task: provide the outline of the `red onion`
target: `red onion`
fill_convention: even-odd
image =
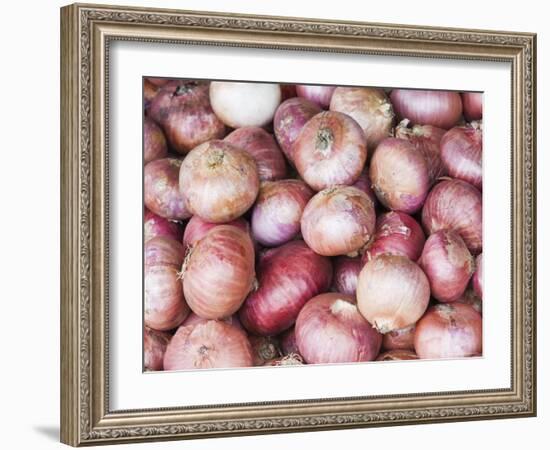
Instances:
[[[357,286],[357,299],[359,311],[380,333],[386,333],[412,325],[423,315],[428,305],[430,297],[429,281],[418,265],[406,257],[402,256],[383,254],[368,262],[360,273]]]
[[[297,346],[295,332],[295,328],[293,327],[283,333],[280,337],[280,345],[281,351],[283,355],[297,354],[299,351]]]
[[[470,121],[475,120],[481,120],[483,115],[482,112],[483,93],[465,92],[461,94],[464,112],[464,116],[466,120]]]
[[[382,347],[386,350],[414,350],[414,345],[415,325],[413,325],[400,329],[394,330],[388,333],[384,334],[382,343]]]
[[[355,183],[362,172],[367,156],[367,149],[365,143],[365,136],[359,125],[347,115],[336,112],[329,111],[318,114],[308,121],[301,131],[294,144],[293,151],[293,157],[296,168],[300,175],[309,186],[318,191],[336,185],[344,184],[349,185]]]
[[[296,86],[292,84],[282,84],[280,85],[282,101],[286,101],[286,100],[291,98],[296,97]]]
[[[479,254],[476,259],[475,264],[475,271],[472,278],[472,284],[474,291],[479,298],[483,300],[483,258],[482,254]]]
[[[482,251],[482,195],[475,187],[463,181],[454,179],[452,180],[444,180],[435,185],[426,199],[422,212],[422,223],[426,231],[431,234],[442,229],[451,229],[457,232],[464,241],[470,251],[475,255]]]
[[[240,311],[239,317],[244,327],[251,332],[258,335],[275,335],[287,329],[293,325],[303,305],[314,296],[328,289],[331,283],[332,271],[330,260],[313,252],[303,241],[292,241],[282,246],[272,250],[272,254],[260,261],[258,272],[259,287],[248,296]]]
[[[456,125],[462,115],[462,103],[460,95],[455,92],[406,89],[393,89],[390,96],[393,106],[400,119],[406,118],[415,124],[430,125],[441,128],[448,129]]]
[[[143,95],[144,105],[146,109],[147,109],[152,101],[156,95],[158,91],[158,86],[155,85],[146,79],[145,78],[143,85]]]
[[[167,265],[179,268],[183,262],[184,256],[184,250],[182,244],[178,241],[168,237],[162,236],[157,236],[147,241],[144,246],[144,263],[146,266]]]
[[[254,267],[254,250],[252,242],[248,233],[233,226],[221,225],[210,230],[194,247],[189,250],[182,271],[183,287],[186,300],[193,312],[203,318],[212,319],[219,319],[229,316],[238,310],[253,286],[255,274]]]
[[[448,131],[443,137],[441,141],[441,157],[446,170],[449,175],[454,178],[460,179],[469,183],[480,189],[482,185],[482,134],[481,123],[477,122],[473,123],[463,127],[455,127]]]
[[[427,163],[423,156],[409,141],[395,138],[386,138],[379,144],[371,160],[369,171],[370,178],[373,184],[373,188],[378,198],[383,205],[390,209],[408,213],[413,213],[420,209],[425,199],[429,189],[430,183]]]
[[[229,134],[224,140],[249,153],[253,158],[257,165],[259,177],[261,181],[269,181],[283,179],[286,175],[286,165],[284,157],[273,136],[262,128],[256,127],[244,127],[236,130]]]
[[[372,361],[377,357],[381,347],[382,337],[363,317],[358,311],[354,297],[338,293],[324,293],[313,298],[302,308],[296,321],[296,341],[301,354],[306,362],[311,364],[342,363]]]
[[[303,127],[312,117],[321,112],[321,108],[316,104],[304,98],[296,97],[284,101],[278,108],[275,114],[273,123],[274,128],[274,132],[281,149],[290,162],[293,163],[293,145]]]
[[[414,360],[419,359],[415,352],[410,350],[390,350],[379,355],[376,361],[386,361],[407,360]]]
[[[304,363],[303,359],[298,353],[292,353],[266,362],[263,366],[284,366],[303,365]]]
[[[366,250],[363,255],[363,264],[382,254],[389,254],[406,256],[415,262],[420,257],[425,241],[425,235],[420,225],[410,216],[401,212],[390,211],[378,217],[376,225],[376,230],[373,238],[368,245]]]
[[[168,220],[146,209],[144,215],[144,243],[151,239],[158,236],[164,236],[179,241],[181,241],[183,233],[183,228],[180,223]]]
[[[480,314],[482,314],[482,299],[476,295],[474,291],[468,288],[461,297],[452,304],[459,303],[466,304],[471,306]]]
[[[166,157],[168,153],[166,140],[160,127],[151,119],[145,116],[144,121],[144,130],[143,128],[144,135],[143,139],[144,155],[144,163],[146,164],[154,160]]]
[[[199,216],[193,216],[188,222],[183,235],[183,241],[184,249],[193,246],[209,232],[213,228],[221,224],[212,223],[203,221]],[[239,218],[223,224],[234,226],[244,231],[248,232],[249,230],[248,223],[243,218]]]
[[[225,141],[213,140],[196,147],[186,157],[181,167],[179,183],[181,191],[185,196],[186,204],[189,210],[206,221],[217,223],[228,222],[240,216],[250,208],[254,202],[259,190],[259,181],[257,167],[252,157],[245,151],[235,147]]]
[[[338,186],[323,190],[315,195],[308,203],[303,213],[301,221],[301,229],[304,240],[316,253],[326,256],[347,255],[352,256],[367,244],[375,229],[375,222],[376,218],[373,204],[365,193],[356,188],[347,186]]]
[[[182,326],[188,326],[195,325],[199,323],[205,323],[210,320],[202,318],[193,312],[191,311],[187,318],[183,321]],[[246,333],[239,320],[236,314],[231,315],[220,320]]]
[[[332,86],[316,85],[296,85],[296,92],[299,97],[305,98],[313,102],[326,110],[330,104],[331,98],[336,87]]]
[[[430,308],[418,323],[415,335],[415,350],[419,357],[423,359],[454,358],[472,356],[482,352],[482,320],[480,314],[469,305],[454,303],[452,304],[439,304]]]
[[[373,203],[376,208],[377,202],[377,198],[371,186],[372,184],[369,176],[368,171],[363,171],[357,180],[352,186],[357,188],[361,190],[366,193],[369,198]]]
[[[210,85],[210,100],[213,108],[217,116],[227,125],[233,128],[247,127],[252,126],[263,126],[272,121],[275,111],[281,101],[281,90],[278,84],[258,83],[230,82],[212,82]]]
[[[300,220],[305,207],[314,193],[303,181],[291,179],[262,183],[257,200],[252,212],[251,226],[253,237],[261,244],[265,246],[278,246],[291,240],[300,233]]]
[[[209,320],[205,323],[200,323],[193,325],[180,327],[168,345],[164,359],[164,370],[170,370],[217,368],[248,367],[253,366],[253,358],[252,349],[247,337],[244,332],[222,321]]]
[[[340,112],[348,115],[354,119],[362,128],[367,139],[367,149],[372,152],[381,141],[391,135],[394,119],[394,115],[392,106],[386,94],[381,89],[361,87],[337,87],[332,96],[330,104],[330,110]]]
[[[460,236],[455,232],[451,230],[441,230],[430,235],[425,244],[419,263],[429,280],[432,296],[438,300],[445,303],[452,302],[461,297],[465,290],[474,271],[474,261],[466,245]]]
[[[254,366],[259,366],[263,365],[268,361],[277,358],[281,356],[281,354],[278,343],[276,339],[272,337],[260,336],[250,336],[249,340],[252,347],[254,361],[253,362]]]
[[[162,217],[173,220],[181,220],[189,218],[191,214],[186,207],[184,197],[179,188],[179,174],[182,161],[175,158],[165,158],[153,161],[145,165],[144,170],[144,202],[146,207],[156,214]]]
[[[172,336],[169,333],[156,331],[144,326],[144,332],[143,336],[144,342],[143,356],[144,362],[144,371],[159,371],[163,370],[163,360],[166,348]]]
[[[363,266],[363,264],[360,257],[355,257],[339,256],[334,261],[333,285],[333,289],[337,292],[344,294],[355,296],[356,292],[357,278]]]

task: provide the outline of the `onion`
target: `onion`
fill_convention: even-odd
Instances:
[[[383,335],[382,347],[386,350],[414,350],[414,337],[416,328],[414,324],[407,327],[400,329],[394,330]]]
[[[148,77],[144,80],[158,87],[161,87],[171,82],[175,81],[168,78],[154,77]]]
[[[274,128],[274,132],[281,149],[290,162],[293,163],[293,145],[303,127],[310,119],[321,111],[320,107],[316,104],[304,98],[296,97],[284,101],[277,109],[275,114],[273,123]]]
[[[215,112],[222,122],[231,127],[236,128],[252,126],[263,126],[272,120],[276,109],[281,101],[281,90],[278,84],[258,83],[228,82],[212,82],[210,85],[210,101]]]
[[[394,119],[394,115],[392,106],[386,94],[381,89],[360,87],[337,87],[332,96],[330,104],[330,110],[340,112],[349,115],[360,125],[364,132],[367,140],[367,148],[369,151],[374,150],[381,141],[391,135]]]
[[[283,333],[280,337],[280,345],[281,351],[283,355],[298,354],[299,351],[297,345],[296,341],[295,328],[293,327]]]
[[[425,244],[419,263],[429,280],[432,296],[438,300],[445,303],[454,301],[461,297],[465,290],[474,271],[474,261],[466,245],[460,236],[455,232],[451,230],[441,230],[430,235]]]
[[[464,116],[466,120],[470,121],[475,120],[481,120],[483,115],[482,112],[483,93],[465,92],[461,94],[464,112]]]
[[[281,356],[281,354],[278,343],[276,339],[272,337],[260,336],[250,336],[249,340],[252,347],[254,361],[253,362],[254,366],[259,366],[263,365],[268,361],[277,358]]]
[[[185,249],[196,244],[200,240],[213,228],[221,224],[206,222],[198,216],[193,216],[186,225],[184,234],[183,235],[183,244]],[[242,218],[239,218],[224,224],[234,226],[244,231],[248,232],[249,230],[248,222]]]
[[[331,284],[332,270],[330,260],[313,252],[303,241],[292,241],[273,250],[269,257],[261,259],[258,270],[258,289],[250,294],[240,310],[239,317],[244,327],[252,333],[259,335],[276,335],[292,326],[304,304],[310,299],[316,295],[327,290]]]
[[[481,123],[477,122],[471,124],[463,127],[455,127],[448,131],[443,137],[441,141],[441,157],[446,170],[449,175],[454,178],[460,179],[469,183],[480,189],[482,185],[482,134]]]
[[[296,97],[296,86],[293,84],[280,84],[281,93],[282,101],[284,101],[291,98]]]
[[[452,304],[459,303],[466,304],[471,306],[480,314],[482,314],[482,299],[476,295],[474,291],[468,288],[461,297]]]
[[[144,326],[143,338],[144,342],[143,356],[144,362],[144,371],[159,371],[163,370],[163,360],[166,348],[172,336],[169,333],[156,331]]]
[[[303,359],[298,353],[293,353],[268,361],[263,366],[284,366],[303,365],[304,363]]]
[[[198,323],[205,323],[209,321],[209,319],[204,319],[192,312],[191,311],[187,318],[183,321],[182,326],[189,326],[194,325]],[[246,333],[239,320],[236,314],[231,315],[220,320],[241,330]]]
[[[456,125],[462,115],[462,103],[460,95],[457,92],[404,89],[393,89],[390,96],[393,106],[400,119],[408,119],[415,124],[430,125],[441,128],[448,129]]]
[[[406,257],[402,256],[384,254],[368,262],[359,274],[357,289],[357,299],[359,311],[380,333],[386,333],[412,325],[422,316],[428,306],[430,295],[429,282],[425,275],[418,265]]]
[[[423,359],[452,358],[465,357],[481,354],[482,349],[482,321],[481,316],[472,306],[458,303],[451,304],[439,304],[430,308],[418,323],[415,335],[415,350],[419,357]]]
[[[144,155],[144,163],[146,164],[156,159],[165,158],[168,154],[166,140],[162,131],[158,125],[153,120],[145,116],[143,128],[144,135],[143,139]]]
[[[422,210],[422,223],[426,231],[431,234],[443,229],[451,229],[457,232],[464,241],[470,251],[475,255],[482,251],[482,197],[480,192],[473,186],[463,181],[462,180],[444,180],[435,185],[428,195]]]
[[[361,362],[375,360],[380,350],[382,337],[363,317],[359,312],[352,296],[338,293],[325,293],[312,298],[301,310],[296,321],[296,341],[301,354],[306,362],[312,364]]]
[[[237,328],[222,321],[209,320],[209,321],[189,326],[183,326],[179,328],[168,345],[164,359],[164,370],[170,370],[216,368],[249,367],[253,365],[253,357],[251,345],[245,333]]]
[[[406,256],[415,262],[420,257],[425,241],[425,235],[420,225],[410,216],[401,212],[390,211],[378,217],[376,224],[376,230],[374,236],[363,255],[363,264],[382,254],[389,254]]]
[[[315,190],[319,191],[328,187],[341,184],[350,185],[356,182],[362,171],[367,157],[367,151],[364,134],[359,125],[347,115],[337,112],[328,111],[318,114],[307,122],[294,143],[293,154],[294,163],[298,172],[305,182]]]
[[[183,233],[183,228],[180,223],[168,220],[146,209],[145,208],[144,219],[144,243],[151,239],[158,236],[162,236],[174,239],[174,240],[181,241]]]
[[[475,271],[472,278],[472,284],[475,294],[481,299],[483,299],[483,259],[482,254],[479,254],[476,259],[475,264]]]
[[[259,181],[257,167],[252,157],[245,151],[235,147],[225,141],[213,140],[198,146],[189,153],[181,166],[179,183],[181,191],[185,196],[186,204],[189,210],[206,221],[215,223],[228,222],[240,216],[250,208],[254,202],[259,190]]]
[[[157,236],[147,241],[144,246],[144,263],[146,266],[167,265],[179,268],[183,262],[184,256],[184,250],[181,243],[171,238],[163,236]]]
[[[156,95],[158,91],[158,86],[157,86],[152,83],[147,79],[144,79],[143,88],[143,97],[144,105],[145,109],[148,109],[149,105]]]
[[[383,205],[390,209],[408,213],[413,213],[420,209],[425,199],[429,189],[430,183],[427,163],[423,156],[409,141],[395,138],[386,138],[379,144],[371,160],[369,171],[370,178],[373,184],[373,188],[378,198]]]
[[[290,179],[278,181],[262,183],[258,197],[252,212],[251,226],[253,237],[261,244],[265,246],[278,246],[289,241],[298,235],[300,231],[300,220],[305,207],[313,194],[310,188],[303,182],[299,180]]]
[[[326,256],[347,255],[352,256],[367,244],[375,229],[375,222],[376,218],[373,204],[365,193],[356,188],[347,186],[338,186],[323,190],[315,195],[308,203],[303,213],[301,221],[301,229],[304,240],[316,253]]]
[[[390,350],[379,355],[376,361],[385,361],[408,360],[414,360],[419,359],[417,354],[413,351],[409,350]]]
[[[413,144],[417,151],[421,152],[425,159],[427,164],[429,177],[431,184],[444,175],[445,171],[441,157],[441,151],[440,147],[442,138],[447,130],[429,125],[415,125],[410,128],[408,127],[409,119],[405,119],[395,128],[395,137],[401,139],[407,140]]]
[[[339,256],[334,261],[333,285],[332,286],[335,291],[344,294],[355,296],[356,292],[357,278],[363,266],[363,264],[360,257],[355,257]]]
[[[368,171],[363,171],[357,180],[352,186],[357,188],[361,190],[366,193],[369,198],[373,203],[373,205],[377,206],[377,198],[371,186],[372,184],[369,176]]]
[[[255,274],[254,267],[254,251],[253,244],[248,233],[234,226],[220,225],[210,230],[188,253],[182,270],[183,288],[186,300],[193,312],[203,318],[210,319],[217,319],[227,317],[238,310],[253,286]]]
[[[244,127],[236,130],[229,134],[224,140],[245,151],[251,155],[256,163],[258,170],[259,177],[261,181],[269,181],[281,179],[286,176],[286,165],[284,157],[273,136],[262,128],[256,127]]]
[[[325,109],[329,107],[332,95],[336,87],[332,86],[316,85],[296,85],[296,92],[299,97],[305,98]]]
[[[154,213],[162,217],[173,220],[181,220],[189,218],[192,214],[186,209],[184,195],[180,193],[179,184],[179,177],[180,167],[182,164],[181,160],[174,158],[166,158],[153,161],[145,165],[144,170],[144,202],[146,207]]]

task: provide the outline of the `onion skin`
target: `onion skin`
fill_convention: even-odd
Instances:
[[[347,186],[332,187],[317,193],[306,206],[301,221],[301,231],[305,242],[317,253],[324,256],[352,255],[366,245],[375,230],[376,217],[373,203],[364,192],[356,188]]]
[[[184,250],[182,244],[178,241],[168,237],[158,236],[146,242],[144,246],[144,263],[146,266],[165,265],[172,266],[179,268],[183,262],[184,256]]]
[[[352,186],[361,190],[366,193],[369,198],[373,203],[376,208],[377,202],[377,198],[372,188],[372,184],[369,176],[368,171],[363,171],[357,180]]]
[[[294,98],[297,96],[296,91],[296,86],[293,84],[280,84],[281,94],[282,101],[286,101],[287,99]]]
[[[398,350],[414,350],[414,345],[415,325],[412,325],[405,328],[401,329],[394,330],[388,333],[384,334],[382,343],[382,347],[387,351]]]
[[[299,180],[289,179],[262,183],[258,197],[252,212],[251,225],[253,238],[263,246],[279,246],[295,238],[300,232],[300,220],[307,203],[313,195],[313,191],[303,182]]]
[[[260,181],[271,181],[285,178],[287,170],[285,160],[283,155],[273,136],[262,128],[256,127],[244,127],[236,130],[229,134],[224,140],[245,151],[251,155],[256,163]]]
[[[337,292],[348,295],[355,296],[358,276],[363,266],[363,264],[360,257],[355,257],[339,256],[334,261],[333,283],[332,288]]]
[[[206,222],[198,216],[193,216],[186,225],[184,234],[183,235],[183,241],[184,249],[195,245],[200,240],[213,228],[221,224]],[[244,231],[249,232],[249,225],[243,218],[239,218],[223,224],[234,226]]]
[[[298,354],[299,352],[296,341],[295,328],[293,327],[283,333],[280,337],[280,346],[283,357],[291,354]]]
[[[301,131],[294,144],[293,151],[293,158],[296,168],[300,175],[308,185],[317,191],[336,185],[350,185],[356,182],[362,172],[367,156],[367,151],[365,135],[359,125],[347,115],[337,112],[329,111],[318,114],[308,121]]]
[[[144,120],[144,139],[143,143],[144,149],[144,163],[146,164],[154,160],[164,158],[166,157],[168,152],[166,140],[161,129],[152,119],[145,117]]]
[[[144,243],[155,237],[160,236],[168,237],[177,241],[181,241],[183,233],[183,226],[178,222],[168,220],[146,209],[144,215]]]
[[[170,220],[183,220],[188,218],[192,215],[186,207],[184,195],[180,192],[179,183],[179,174],[182,161],[175,158],[164,158],[147,163],[144,168],[144,202],[146,207],[155,214]]]
[[[444,91],[401,89],[393,89],[390,95],[391,101],[395,111],[400,119],[409,119],[413,124],[430,125],[445,129],[449,129],[458,123],[462,115],[462,103],[460,95],[456,92]]]
[[[475,294],[481,299],[483,299],[483,258],[482,253],[477,256],[475,263],[476,268],[472,278],[472,284]]]
[[[331,99],[330,106],[330,111],[337,111],[348,115],[354,119],[362,128],[367,140],[367,148],[373,151],[381,141],[391,135],[394,121],[394,115],[393,108],[386,94],[381,89],[360,87],[337,87],[334,91]]]
[[[296,92],[299,97],[305,98],[314,103],[325,109],[329,107],[333,93],[337,87],[332,86],[316,85],[296,85]]]
[[[275,136],[283,152],[289,161],[293,164],[293,146],[300,132],[304,126],[312,117],[321,112],[321,108],[316,104],[304,98],[296,97],[284,101],[277,109],[275,114],[273,123]]]
[[[475,186],[476,188],[481,189],[482,185],[482,132],[480,123],[475,122],[467,126],[451,128],[443,137],[441,141],[441,157],[447,173],[452,177],[465,181]]]
[[[293,353],[268,361],[263,366],[286,366],[303,365],[304,363],[303,359],[298,353]]]
[[[200,323],[205,323],[210,320],[202,318],[191,311],[187,318],[183,322],[181,326],[191,326]],[[239,320],[236,314],[231,315],[220,320],[246,333]]]
[[[164,359],[164,370],[176,370],[243,367],[251,367],[253,363],[253,355],[250,343],[244,332],[222,321],[209,320],[209,321],[189,326],[183,326],[179,328],[168,345]]]
[[[143,336],[144,340],[144,348],[143,352],[144,366],[144,371],[163,371],[163,360],[166,348],[172,336],[169,333],[156,331],[144,326],[144,332]]]
[[[461,297],[453,303],[460,303],[472,306],[481,316],[482,314],[482,299],[476,295],[474,291],[468,288]]]
[[[390,350],[379,355],[376,361],[386,361],[409,360],[415,360],[419,359],[418,355],[414,351],[408,350]]]
[[[272,337],[258,336],[250,336],[249,339],[252,347],[254,360],[253,362],[254,366],[261,366],[268,361],[277,358],[281,356],[281,354],[278,343],[276,339]]]
[[[292,241],[273,250],[269,257],[261,260],[258,269],[258,275],[259,287],[248,296],[239,313],[239,317],[244,327],[250,332],[257,335],[275,335],[284,331],[292,326],[304,304],[313,297],[322,292],[327,291],[331,283],[332,273],[332,268],[330,260],[313,252],[303,241]]]
[[[181,166],[179,182],[181,192],[185,198],[187,208],[194,214],[209,222],[217,223],[228,222],[239,217],[251,207],[255,200],[259,190],[259,179],[256,164],[251,156],[245,151],[240,149],[225,141],[213,140],[198,146],[189,153]]]
[[[459,303],[436,305],[430,308],[418,323],[415,335],[415,351],[421,359],[455,358],[472,356],[482,353],[482,321],[481,316],[472,306]]]
[[[357,289],[357,300],[359,311],[377,330],[384,334],[399,329],[405,328],[417,322],[427,309],[430,297],[430,291],[428,279],[418,265],[406,257],[402,256],[384,254],[368,262],[359,274]]]
[[[395,210],[411,214],[416,212],[421,208],[430,187],[429,173],[426,161],[410,142],[402,139],[392,138],[386,138],[379,144],[373,156],[370,164],[369,173],[373,188],[380,202],[389,209]]]
[[[451,230],[441,230],[430,235],[425,244],[419,263],[429,280],[432,296],[441,302],[448,303],[458,300],[463,294],[474,271],[474,260],[461,237],[455,232]]]
[[[463,105],[464,112],[464,116],[467,121],[477,120],[481,120],[483,115],[482,110],[483,94],[481,93],[465,92],[461,94]]]
[[[297,343],[300,353],[308,364],[344,363],[372,361],[378,356],[381,347],[382,337],[363,317],[358,311],[354,297],[338,293],[324,293],[313,298],[303,307],[298,316],[295,329]]]
[[[482,197],[480,192],[473,186],[461,180],[451,179],[453,180],[443,180],[434,186],[427,197],[422,210],[422,224],[429,235],[443,229],[450,229],[456,231],[461,237],[473,255],[480,253],[482,249]]]
[[[221,225],[212,229],[189,251],[182,269],[183,289],[188,305],[194,313],[203,318],[210,319],[219,319],[229,316],[237,311],[252,288],[255,276],[254,265],[254,250],[252,241],[248,233],[233,226]]]

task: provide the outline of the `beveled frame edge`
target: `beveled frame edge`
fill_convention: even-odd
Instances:
[[[61,386],[61,441],[74,446],[120,442],[315,430],[510,417],[536,415],[535,254],[536,243],[535,100],[536,35],[532,34],[304,19],[76,4],[61,8]],[[511,62],[513,70],[513,152],[513,287],[513,387],[509,390],[462,393],[395,396],[390,399],[333,400],[233,406],[228,407],[119,412],[110,412],[107,407],[106,318],[105,290],[108,283],[106,267],[106,188],[108,181],[106,152],[105,81],[106,47],[110,39],[126,39],[212,43],[223,45],[305,49],[452,58],[491,59]]]

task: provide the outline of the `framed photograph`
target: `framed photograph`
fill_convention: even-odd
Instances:
[[[61,9],[61,236],[61,441],[72,446],[533,416],[536,412],[536,172],[536,38],[535,34],[152,9],[74,4]]]

